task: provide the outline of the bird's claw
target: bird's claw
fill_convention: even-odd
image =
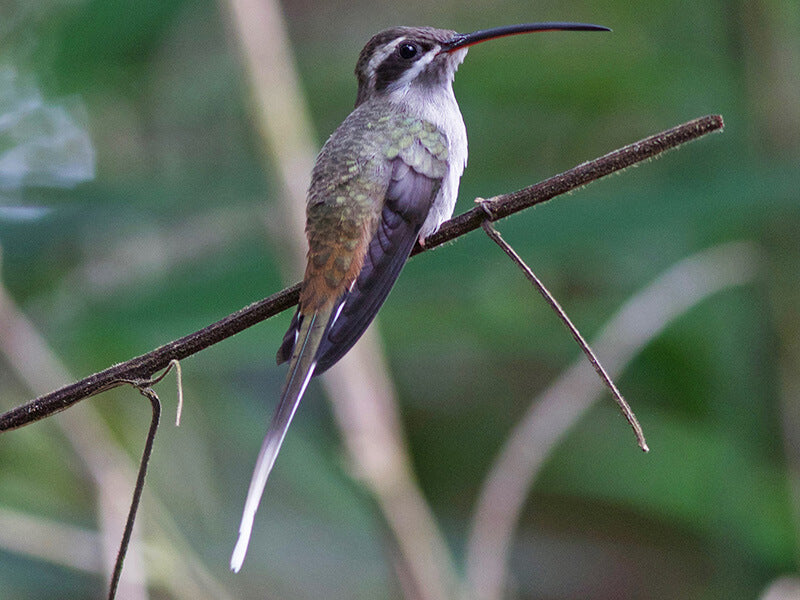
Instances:
[[[473,201],[478,204],[487,216],[488,220],[492,221],[496,218],[492,211],[492,203],[495,198],[487,199],[478,197]]]

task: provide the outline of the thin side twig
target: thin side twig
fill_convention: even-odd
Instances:
[[[489,220],[482,222],[482,227],[487,234],[523,272],[528,280],[534,285],[542,296],[566,326],[601,379],[610,390],[621,411],[633,430],[640,448],[645,452],[649,451],[642,428],[631,408],[614,383],[587,342],[555,298],[538,278],[532,270],[516,252],[502,237]]]
[[[152,351],[42,396],[0,415],[0,432],[20,427],[65,409],[77,402],[100,392],[120,385],[127,379],[148,378],[165,367],[173,359],[181,360],[297,304],[300,287],[298,283],[258,302],[252,304],[198,331],[171,342]],[[647,138],[519,191],[495,197],[487,202],[492,221],[503,218],[637,163],[654,157],[668,150],[723,128],[722,116],[712,115],[693,120],[679,126]],[[475,208],[452,219],[443,225],[439,232],[426,238],[425,247],[417,246],[412,254],[418,254],[457,238],[479,227],[486,217],[482,208]]]
[[[466,550],[466,596],[471,600],[499,600],[503,597],[510,545],[526,499],[543,463],[569,430],[594,403],[603,389],[595,375],[587,369],[582,357],[577,360],[533,402],[527,412],[515,426],[487,475],[477,500]],[[637,354],[670,323],[713,294],[732,287],[751,283],[756,275],[759,259],[759,252],[751,243],[740,242],[725,244],[699,253],[676,264],[624,304],[603,329],[593,345],[603,357],[612,376],[618,376]]]
[[[123,565],[133,531],[138,508],[144,488],[146,474],[150,458],[152,454],[153,444],[160,420],[161,406],[158,396],[149,386],[163,378],[170,369],[168,368],[166,372],[155,380],[148,382],[130,382],[151,402],[152,414],[151,421],[138,470],[136,482],[124,530],[111,579],[108,596],[109,600],[115,600],[118,585],[121,577]]]
[[[184,401],[182,371],[180,363],[178,360],[171,360],[166,371],[163,373],[162,378],[169,372],[170,367],[174,366],[176,373],[177,399],[177,403],[175,423],[175,427],[180,427]]]
[[[118,499],[126,493],[128,482],[135,480],[136,468],[93,406],[83,406],[80,412],[68,412],[54,422],[82,463],[94,487],[99,533],[91,534],[60,523],[47,522],[41,517],[0,514],[0,548],[61,565],[75,565],[110,581],[122,531],[122,523],[130,507]],[[196,600],[202,598],[231,599],[220,583],[213,578],[192,547],[182,536],[161,499],[151,488],[149,492],[150,543],[132,538],[126,557],[126,568],[117,592],[127,599],[145,599],[148,583],[168,591],[175,599]],[[74,378],[11,298],[0,280],[0,350],[19,379],[34,393],[41,394]],[[54,534],[61,542],[54,542]]]

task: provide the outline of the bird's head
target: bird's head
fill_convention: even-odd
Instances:
[[[373,36],[361,51],[355,71],[359,83],[356,107],[369,98],[383,96],[400,98],[413,89],[424,93],[446,88],[451,84],[458,66],[463,62],[469,46],[485,41],[516,34],[560,30],[596,30],[608,31],[607,27],[578,23],[549,22],[545,23],[529,23],[500,27],[463,34],[450,30],[427,27],[396,27],[385,30]]]

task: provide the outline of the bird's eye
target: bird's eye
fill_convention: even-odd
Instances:
[[[410,59],[414,58],[417,54],[419,50],[417,45],[412,43],[402,43],[398,48],[398,52],[400,56],[404,59]]]

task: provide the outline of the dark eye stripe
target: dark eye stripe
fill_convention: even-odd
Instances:
[[[400,79],[405,72],[414,65],[416,61],[432,48],[432,44],[426,42],[412,41],[402,41],[397,47],[395,51],[388,55],[378,67],[375,73],[375,90],[380,91],[385,89],[392,83]],[[413,47],[414,52],[410,51]]]

